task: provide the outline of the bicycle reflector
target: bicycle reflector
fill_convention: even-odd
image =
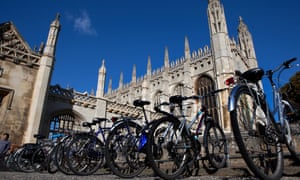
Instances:
[[[112,117],[111,119],[113,123],[117,121],[118,119],[118,117]]]
[[[234,78],[235,77],[231,77],[225,80],[225,84],[228,86],[233,85],[235,81]]]

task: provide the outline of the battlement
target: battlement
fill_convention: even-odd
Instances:
[[[58,85],[53,85],[55,86],[50,86],[49,91],[49,96],[56,97],[69,103],[79,106],[83,106],[85,107],[94,109],[96,106],[97,99],[95,96],[91,95],[86,92],[83,93],[77,92],[73,89],[66,89],[62,88]]]

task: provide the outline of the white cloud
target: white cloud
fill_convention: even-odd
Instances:
[[[91,35],[97,35],[97,32],[96,31],[92,26],[90,18],[86,11],[82,11],[81,15],[80,16],[73,19],[74,21],[74,29],[79,32],[84,34]]]

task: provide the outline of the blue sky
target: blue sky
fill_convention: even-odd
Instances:
[[[191,52],[210,44],[207,17],[207,0],[148,0],[144,1],[136,0],[60,0],[30,0],[24,1],[10,0],[1,3],[0,22],[12,21],[32,49],[47,39],[50,24],[55,18],[57,13],[60,13],[61,30],[59,36],[56,52],[56,62],[51,84],[59,84],[63,87],[71,87],[80,92],[96,90],[97,86],[98,70],[104,58],[106,63],[107,75],[106,83],[111,76],[113,83],[113,88],[117,88],[121,71],[124,76],[124,83],[130,82],[134,63],[137,69],[137,76],[140,77],[146,73],[147,60],[150,55],[153,70],[163,66],[164,48],[168,46],[170,60],[174,61],[184,55],[184,37],[188,36]],[[298,57],[300,63],[300,0],[275,1],[271,0],[241,0],[237,1],[229,0],[220,0],[224,6],[228,29],[230,37],[237,38],[237,28],[239,16],[242,16],[252,35],[259,65],[265,69],[269,69],[279,64],[283,60],[293,57]],[[300,67],[285,73],[283,77],[286,82]]]

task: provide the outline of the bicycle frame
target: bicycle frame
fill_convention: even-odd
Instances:
[[[294,109],[290,106],[288,102],[282,99],[279,87],[279,78],[282,72],[286,69],[291,68],[290,63],[296,60],[296,58],[292,58],[273,70],[269,70],[264,74],[268,79],[271,84],[273,108],[271,112],[270,106],[266,103],[267,113],[267,117],[268,117],[265,123],[266,123],[267,126],[273,118],[275,122],[280,124],[280,132],[279,132],[281,135],[285,133],[285,126],[289,124],[285,123],[284,114],[283,109],[284,111],[284,106],[288,106],[292,111]],[[251,93],[251,96],[257,98],[257,103],[261,102],[258,99],[260,98],[267,102],[266,97],[266,95],[258,82],[258,81],[262,79],[263,75],[259,78],[255,80],[257,81],[254,82],[246,78],[238,80],[237,85],[235,85],[231,92],[229,97],[228,108],[229,112],[233,111],[236,107],[236,99],[235,95],[238,90],[244,86],[248,86],[247,87]],[[277,72],[278,72],[277,81],[277,83],[274,82],[273,77],[273,75]],[[229,79],[226,81],[231,82],[228,85],[234,84],[234,81]],[[235,73],[239,76],[241,75],[240,71]],[[256,104],[259,106],[262,104]],[[275,118],[277,113],[277,119]]]

